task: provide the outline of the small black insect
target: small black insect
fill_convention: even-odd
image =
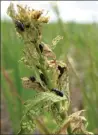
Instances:
[[[58,89],[52,88],[51,91],[55,92],[57,95],[63,97],[63,92],[59,91]]]
[[[29,79],[33,82],[37,79],[33,76],[30,76]]]
[[[41,44],[39,44],[39,48],[42,54],[43,50],[43,45]]]
[[[16,20],[15,23],[16,27],[21,31],[24,31],[24,24],[21,22]]]
[[[64,72],[64,69],[65,71],[66,67],[61,67],[59,64],[58,66],[59,71],[60,69],[60,74],[58,78],[60,78]]]
[[[47,83],[44,75],[41,73],[40,75],[40,79],[47,85]]]

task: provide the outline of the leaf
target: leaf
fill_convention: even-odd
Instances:
[[[46,108],[51,109],[51,105],[53,105],[53,104],[61,101],[65,101],[67,106],[67,101],[68,103],[66,96],[61,97],[54,94],[55,93],[49,92],[42,92],[38,94],[37,95],[33,100],[29,100],[24,103],[24,114],[22,118],[21,124],[21,128],[20,132],[24,133],[26,131],[27,133],[28,125],[29,125],[30,132],[34,130],[35,128],[34,124],[35,125],[36,124],[34,120],[46,111]],[[25,126],[24,128],[24,123],[26,123]],[[30,122],[31,120],[31,124]]]

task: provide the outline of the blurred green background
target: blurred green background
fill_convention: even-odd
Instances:
[[[55,23],[50,23],[43,26],[43,41],[48,44],[52,44],[52,40],[59,35],[63,36],[63,40],[60,40],[57,45],[54,51],[56,54],[58,59],[62,59],[66,62],[67,62],[69,67],[70,83],[71,99],[72,103],[70,111],[71,112],[82,109],[86,109],[87,110],[85,114],[89,124],[88,126],[88,130],[94,132],[94,133],[98,133],[98,24],[94,23],[90,24],[78,24],[74,22],[71,22],[63,23],[61,19],[60,18],[58,11],[54,7],[54,10],[58,17],[58,21]],[[28,69],[21,63],[19,61],[22,55],[23,44],[22,40],[18,38],[15,32],[14,26],[11,21],[9,22],[5,20],[1,22],[1,76],[1,90],[7,106],[6,106],[10,117],[11,127],[12,127],[12,131],[15,132],[18,130],[21,117],[22,113],[22,101],[24,101],[28,99],[32,99],[35,94],[35,91],[23,88],[21,82],[21,77],[26,76],[30,76],[34,73]]]

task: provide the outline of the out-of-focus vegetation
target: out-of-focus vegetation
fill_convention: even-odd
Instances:
[[[64,60],[68,62],[69,66],[70,81],[70,85],[71,91],[76,88],[78,88],[76,92],[81,91],[82,95],[82,104],[83,108],[87,110],[86,113],[86,117],[87,119],[89,124],[88,129],[94,133],[98,133],[98,24],[92,23],[94,24],[78,24],[74,22],[64,23],[63,24],[59,17],[57,23],[46,24],[43,28],[43,41],[49,44],[52,44],[52,40],[58,35],[63,36],[63,40],[60,40],[54,50],[56,53],[58,59],[61,59],[63,57]],[[5,98],[10,116],[10,117],[12,124],[13,131],[15,132],[18,130],[21,117],[22,113],[22,102],[28,99],[32,99],[35,94],[35,91],[23,88],[21,82],[21,77],[26,76],[30,76],[34,73],[28,69],[21,63],[19,63],[20,57],[21,57],[23,45],[24,45],[22,40],[18,38],[15,31],[14,26],[11,22],[3,21],[1,23],[1,33],[2,31],[1,40],[1,55],[2,60],[1,71],[2,69],[1,76],[1,84],[2,84],[1,88]],[[74,98],[76,99],[75,95],[74,93]]]

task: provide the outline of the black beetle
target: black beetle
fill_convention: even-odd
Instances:
[[[52,88],[51,91],[55,92],[57,95],[63,97],[63,92],[62,92],[59,90],[55,88]]]
[[[42,54],[43,50],[43,45],[41,44],[39,44],[39,48]]]
[[[60,78],[64,72],[64,71],[66,68],[67,67],[62,67],[59,65],[58,64],[58,68],[60,72],[60,74],[58,78]]]
[[[34,76],[30,76],[29,79],[33,82],[36,80]]]
[[[40,75],[40,79],[47,85],[47,84],[44,74],[41,73]]]
[[[16,26],[20,31],[24,31],[24,24],[21,22],[17,20],[15,20],[15,24]]]

